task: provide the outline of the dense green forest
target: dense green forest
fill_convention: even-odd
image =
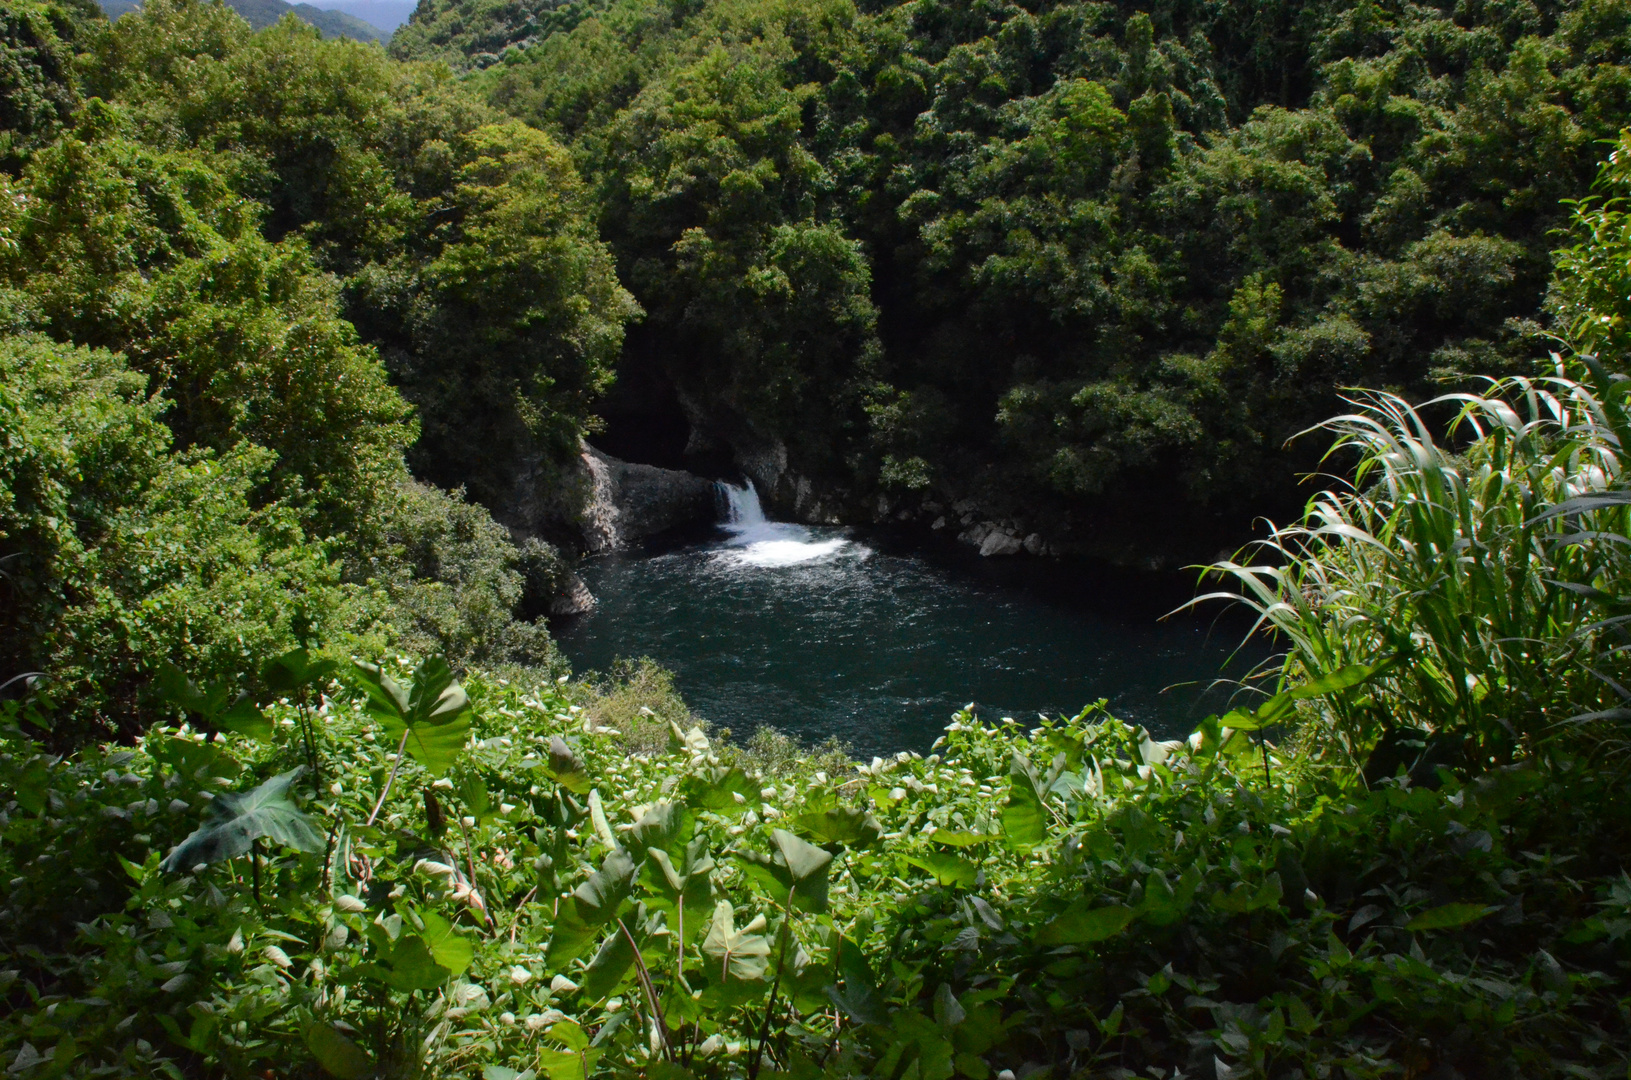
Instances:
[[[1611,3],[1114,5],[776,0],[425,3],[385,50],[285,20],[258,32],[220,3],[154,0],[110,24],[88,0],[0,0],[0,1059],[8,1076],[706,1078],[1621,1078],[1631,1065],[1631,886],[1627,778],[1631,279],[1631,5]],[[574,679],[540,617],[571,569],[572,538],[509,529],[516,501],[549,497],[569,524],[580,440],[678,409],[708,452],[741,466],[785,458],[782,507],[859,522],[936,499],[1026,519],[1077,551],[1159,559],[1246,536],[1261,509],[1287,522],[1208,570],[1205,604],[1244,604],[1279,653],[1186,739],[1162,741],[1095,706],[1030,727],[960,711],[931,753],[860,762],[775,735],[708,732],[651,665]],[[1316,467],[1338,474],[1310,500],[1295,474]]]
[[[719,3],[684,5],[625,0],[595,10],[576,3],[523,19],[512,4],[426,2],[392,52],[485,67],[475,82],[494,103],[571,146],[624,281],[649,314],[632,332],[624,368],[654,367],[695,398],[787,446],[794,469],[856,506],[880,490],[891,497],[968,496],[1112,554],[1236,537],[1254,512],[1295,510],[1294,475],[1317,462],[1319,446],[1286,454],[1285,439],[1333,411],[1338,388],[1362,384],[1419,395],[1481,375],[1522,372],[1543,355],[1552,234],[1627,116],[1630,11],[1614,2],[1489,4]]]

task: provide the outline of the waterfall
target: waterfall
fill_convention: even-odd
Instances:
[[[803,525],[768,521],[751,479],[744,486],[716,483],[724,529],[732,535],[718,554],[730,565],[749,568],[779,568],[820,561],[841,553],[864,557],[869,551],[841,536],[819,535]]]
[[[716,482],[716,487],[722,506],[725,524],[744,531],[766,523],[767,519],[752,481],[747,479],[744,488],[721,482]]]

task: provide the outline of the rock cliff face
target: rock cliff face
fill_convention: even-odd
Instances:
[[[593,554],[625,548],[672,529],[716,520],[718,512],[713,482],[690,473],[621,461],[585,445],[579,460],[588,485],[580,522],[585,548]]]
[[[595,554],[635,546],[653,536],[675,528],[718,520],[714,482],[684,471],[626,462],[583,443],[577,458],[564,467],[537,465],[519,472],[513,499],[500,518],[517,537],[540,536],[570,551]]]

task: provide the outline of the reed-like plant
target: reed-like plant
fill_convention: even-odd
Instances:
[[[1311,499],[1302,520],[1206,569],[1239,588],[1199,598],[1242,600],[1285,649],[1277,675],[1292,686],[1354,664],[1394,663],[1368,684],[1305,706],[1305,731],[1321,746],[1361,756],[1390,728],[1409,728],[1463,739],[1469,766],[1481,769],[1585,739],[1595,748],[1618,743],[1630,712],[1616,707],[1622,691],[1621,606],[1631,568],[1624,448],[1629,431],[1625,403],[1631,382],[1585,358],[1563,362],[1550,377],[1491,380],[1483,394],[1450,394],[1416,407],[1392,394],[1367,391],[1348,399],[1356,410],[1312,428],[1335,437],[1327,459],[1357,453],[1350,480]],[[1423,414],[1453,408],[1447,424]]]

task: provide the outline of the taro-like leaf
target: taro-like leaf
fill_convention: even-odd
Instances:
[[[367,710],[383,727],[388,738],[394,742],[406,735],[406,751],[435,776],[445,773],[465,748],[470,726],[470,703],[464,690],[454,682],[451,670],[441,657],[430,657],[421,663],[408,687],[401,686],[376,664],[356,663],[352,668],[368,696]]]
[[[587,794],[592,785],[581,761],[566,741],[559,735],[552,735],[550,739],[547,764],[545,768],[546,773],[560,785],[575,794]]]
[[[1493,906],[1468,903],[1451,903],[1420,912],[1406,924],[1405,929],[1412,931],[1450,929],[1466,925],[1483,918],[1499,909]]]
[[[582,981],[582,989],[588,1000],[600,1000],[615,992],[623,983],[634,964],[635,948],[621,927],[614,927],[611,934],[602,945],[590,963]]]
[[[739,814],[760,801],[760,790],[739,767],[732,766],[714,768],[690,777],[681,785],[680,792],[688,806],[696,810],[706,810],[728,815]]]
[[[682,843],[688,839],[694,823],[693,817],[683,805],[664,800],[653,804],[626,835],[630,845],[638,851],[650,848],[667,848],[677,841]]]
[[[586,925],[601,927],[616,918],[620,906],[630,895],[636,872],[636,865],[626,851],[617,848],[607,856],[601,867],[574,890],[571,901]]]
[[[999,836],[983,834],[959,830],[937,830],[930,838],[932,842],[958,848],[968,847],[1000,839]]]
[[[498,805],[492,798],[484,782],[478,777],[472,774],[462,778],[458,788],[460,798],[468,815],[476,819],[478,824],[482,824],[498,815]]]
[[[459,977],[468,968],[474,957],[474,946],[470,939],[456,932],[450,922],[434,912],[426,912],[421,916],[424,924],[423,938],[434,960],[449,971],[452,977]]]
[[[325,1071],[339,1080],[366,1080],[374,1074],[373,1064],[368,1055],[351,1040],[327,1023],[312,1021],[305,1026],[304,1039],[308,1048]]]
[[[913,856],[907,856],[905,862],[929,872],[941,885],[972,888],[976,881],[979,870],[974,863],[952,854],[932,851]]]
[[[273,729],[270,721],[249,699],[246,693],[235,693],[229,683],[221,680],[201,688],[172,663],[166,661],[160,667],[152,683],[159,696],[194,717],[207,729],[231,731],[265,741],[270,741]]]
[[[356,972],[376,979],[401,992],[436,989],[445,984],[452,976],[450,970],[438,962],[426,941],[418,935],[404,935],[392,944],[388,950],[382,949],[379,957],[375,962],[359,965]]]
[[[1121,905],[1092,908],[1084,901],[1073,906],[1041,928],[1035,938],[1035,943],[1044,946],[1093,943],[1105,940],[1122,932],[1136,917],[1134,909]]]
[[[733,981],[762,981],[766,975],[771,949],[769,940],[759,932],[767,925],[762,915],[740,929],[736,928],[734,909],[728,901],[722,900],[717,903],[710,930],[701,947],[703,954],[713,965],[710,977],[725,983]]]
[[[561,970],[591,947],[598,933],[598,927],[589,924],[579,915],[576,904],[572,902],[563,902],[552,927],[546,962],[550,968]]]
[[[783,830],[777,829],[772,832],[772,841],[776,851],[769,853],[739,850],[736,854],[745,874],[760,884],[777,904],[786,905],[790,894],[795,908],[817,913],[824,912],[827,906],[828,872],[832,859],[831,853],[814,846]]]
[[[835,973],[842,979],[842,987],[836,985],[827,992],[829,996],[855,1023],[882,1024],[888,1021],[888,1012],[873,975],[860,948],[846,936],[839,940],[835,962]]]
[[[882,829],[875,817],[864,809],[843,807],[797,815],[792,822],[795,830],[819,844],[843,844],[853,847],[869,847],[879,839]]]
[[[221,793],[212,801],[206,821],[171,851],[160,865],[166,872],[187,871],[198,864],[213,863],[248,853],[254,840],[264,837],[275,843],[304,852],[323,851],[324,840],[288,797],[288,788],[302,770],[298,769],[273,777],[250,791]]]
[[[333,660],[316,657],[302,646],[266,661],[260,669],[261,679],[274,694],[287,694],[294,693],[305,687],[325,681],[338,671],[339,665]]]
[[[1010,771],[1011,781],[1009,798],[1001,813],[1002,826],[1007,845],[1016,850],[1025,851],[1040,845],[1046,837],[1046,812],[1036,788],[1035,778],[1027,761],[1016,754]]]
[[[640,879],[647,901],[652,907],[670,911],[676,910],[682,900],[689,917],[688,922],[693,927],[700,926],[705,915],[705,906],[711,898],[712,890],[710,875],[714,867],[713,860],[704,856],[692,858],[689,852],[682,866],[676,866],[667,852],[660,848],[652,848],[641,868]]]

